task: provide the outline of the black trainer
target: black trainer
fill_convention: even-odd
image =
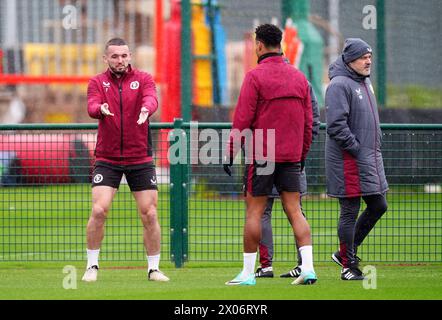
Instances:
[[[280,275],[281,278],[296,278],[300,276],[301,272],[301,268],[298,266],[297,266],[293,268],[293,269],[286,273]]]
[[[265,268],[258,267],[255,273],[255,277],[258,278],[273,278],[274,276],[274,275],[273,271],[271,267]]]
[[[333,261],[339,265],[339,266],[343,267],[342,260],[341,256],[339,251],[337,251],[333,253],[331,257]],[[357,256],[355,256],[356,261],[358,264],[361,260],[361,258]]]
[[[364,280],[365,278],[362,272],[359,268],[355,267],[351,267],[353,268],[343,268],[341,272],[341,279],[344,280]]]

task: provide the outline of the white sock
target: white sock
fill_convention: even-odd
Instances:
[[[94,265],[99,266],[98,264],[98,260],[100,249],[93,250],[87,249],[87,268],[89,268]]]
[[[256,260],[257,252],[253,252],[255,253],[243,253],[243,274],[248,275],[252,273],[254,273],[255,265]]]
[[[302,261],[302,265],[300,266],[302,271],[305,272],[311,271],[314,272],[313,263],[312,245],[308,245],[299,248],[299,251],[301,255]]]
[[[148,271],[153,270],[157,270],[159,269],[160,255],[161,254],[156,254],[158,255],[151,256],[147,256],[148,266]]]

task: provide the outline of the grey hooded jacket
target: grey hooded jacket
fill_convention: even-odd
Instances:
[[[331,81],[327,89],[325,98],[327,131],[325,156],[326,170],[327,194],[332,197],[353,197],[380,194],[384,194],[388,189],[388,184],[385,175],[381,150],[381,142],[382,136],[380,128],[378,111],[373,89],[369,78],[358,74],[345,64],[341,56],[329,67],[329,77]]]
[[[320,115],[318,103],[316,96],[312,88],[312,86],[309,81],[309,85],[312,107],[313,115],[312,136],[312,140],[313,140],[318,136],[320,128]],[[307,193],[307,179],[305,171],[305,167],[301,172],[300,179],[300,191],[302,195],[306,195]]]

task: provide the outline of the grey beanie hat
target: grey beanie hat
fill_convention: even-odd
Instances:
[[[366,42],[359,38],[349,38],[345,40],[345,42],[344,49],[342,55],[343,59],[345,63],[349,63],[359,58],[365,54],[370,53],[372,53],[372,49]]]

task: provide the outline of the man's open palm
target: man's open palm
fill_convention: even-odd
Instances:
[[[141,110],[138,121],[137,122],[138,125],[140,125],[146,122],[147,118],[148,120],[149,113],[147,109],[148,108],[142,107]]]
[[[108,116],[114,116],[114,114],[110,112],[109,107],[110,106],[106,103],[105,103],[101,105],[100,110],[103,115]]]

